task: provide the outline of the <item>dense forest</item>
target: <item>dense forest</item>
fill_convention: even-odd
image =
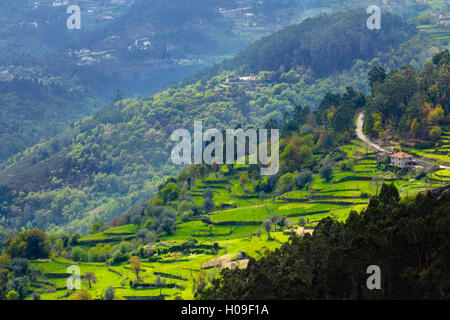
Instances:
[[[69,128],[68,123],[84,118],[100,106],[104,100],[91,90],[84,86],[77,85],[62,77],[46,79],[21,77],[17,75],[22,70],[12,69],[3,71],[3,78],[0,82],[0,138],[2,142],[0,149],[0,161],[3,161],[33,145],[51,138]]]
[[[422,69],[417,71],[409,65],[388,73],[383,68],[376,68],[371,71],[369,81],[373,92],[367,102],[365,127],[366,131],[376,137],[385,138],[391,136],[394,131],[404,137],[421,138],[425,140],[431,139],[433,143],[440,139],[442,132],[441,127],[449,121],[448,116],[450,109],[450,52],[446,50],[434,56],[432,60],[425,63]]]
[[[365,60],[370,60],[379,52],[385,51],[391,46],[396,45],[408,39],[414,32],[414,28],[397,17],[387,13],[383,17],[384,26],[381,30],[374,32],[365,27],[367,15],[362,11],[350,11],[339,15],[326,15],[307,19],[301,24],[291,26],[279,32],[255,42],[230,60],[223,62],[223,68],[230,70],[242,67],[243,72],[256,73],[262,70],[269,71],[288,71],[295,67],[301,67],[312,71],[314,75],[327,75],[334,71],[350,68],[356,59]]]
[[[450,280],[448,272],[449,260],[450,200],[450,187],[436,189],[410,197],[400,199],[397,189],[393,186],[384,184],[378,196],[371,199],[368,208],[360,214],[352,213],[344,224],[328,218],[321,221],[312,235],[306,235],[302,238],[294,237],[280,248],[258,260],[251,259],[246,269],[223,269],[220,280],[214,280],[210,286],[205,286],[196,294],[199,299],[251,300],[296,299],[342,300],[357,299],[448,299],[450,292]],[[369,290],[365,282],[369,276],[366,272],[367,266],[378,265],[381,270],[381,290]]]

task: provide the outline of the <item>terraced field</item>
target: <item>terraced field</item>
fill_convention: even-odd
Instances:
[[[450,167],[450,132],[446,130],[441,137],[439,146],[434,148],[425,149],[407,148],[401,148],[405,151],[413,155],[421,157],[429,160],[441,165],[445,166]]]
[[[41,299],[70,299],[72,293],[66,289],[67,267],[74,265],[80,267],[82,275],[93,271],[97,280],[90,289],[87,281],[82,281],[82,287],[90,292],[93,297],[100,298],[107,287],[114,286],[118,299],[193,299],[194,283],[198,284],[200,279],[216,277],[221,267],[237,266],[245,267],[249,255],[257,259],[267,250],[273,250],[289,239],[290,231],[299,227],[300,218],[305,224],[305,230],[311,230],[322,218],[331,217],[344,222],[352,209],[360,213],[367,205],[370,195],[376,194],[383,181],[394,183],[402,195],[415,193],[439,184],[441,182],[428,179],[417,180],[409,176],[399,180],[393,173],[377,165],[374,154],[366,154],[365,147],[355,140],[354,143],[340,147],[354,162],[353,170],[343,172],[337,166],[333,168],[333,175],[330,181],[326,181],[317,174],[313,174],[313,180],[302,189],[290,191],[271,198],[261,198],[254,193],[251,183],[240,185],[238,175],[240,171],[233,175],[227,175],[226,166],[221,169],[221,175],[210,175],[203,180],[196,180],[190,191],[194,201],[200,206],[203,204],[203,192],[208,189],[213,191],[216,209],[206,215],[193,218],[188,221],[178,220],[173,234],[162,236],[160,241],[144,246],[145,250],[152,250],[152,256],[141,260],[143,269],[139,275],[142,284],[136,287],[130,286],[130,280],[137,279],[128,261],[117,263],[76,262],[65,258],[53,256],[50,261],[33,261],[34,266],[44,272],[36,284],[42,292]],[[76,246],[86,251],[96,246],[110,245],[115,246],[124,243],[139,243],[138,227],[134,225],[126,225],[79,238]],[[273,217],[285,218],[285,227],[272,227],[270,238],[262,226],[263,220]],[[450,172],[441,169],[430,176],[450,181]]]
[[[435,182],[446,183],[450,182],[450,170],[439,170],[428,175],[429,179]]]

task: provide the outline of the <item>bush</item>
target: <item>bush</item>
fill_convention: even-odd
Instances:
[[[431,130],[430,131],[430,138],[434,141],[435,141],[439,140],[442,134],[442,129],[438,126],[433,126]]]
[[[157,233],[166,232],[167,234],[171,234],[172,233],[172,229],[175,225],[176,219],[176,214],[169,210],[165,210],[153,221],[152,225],[152,229]]]
[[[292,191],[295,185],[295,179],[293,174],[292,173],[288,173],[280,177],[280,178],[278,182],[278,189],[277,191],[281,194],[285,193],[286,192]]]
[[[323,165],[319,171],[320,176],[328,182],[331,179],[332,175],[332,169],[330,165]]]
[[[178,206],[178,212],[182,214],[186,212],[190,212],[194,208],[195,204],[190,201],[184,200],[180,202]]]
[[[20,296],[19,295],[15,290],[12,290],[7,293],[6,298],[8,300],[20,300]]]
[[[48,258],[50,253],[50,243],[47,234],[42,231],[38,229],[33,229],[28,231],[24,231],[16,235],[9,245],[7,246],[6,251],[12,258],[19,257],[31,259]]]
[[[92,224],[91,228],[88,233],[91,234],[95,234],[103,231],[107,229],[108,228],[106,224],[101,220],[98,221]]]
[[[72,251],[71,256],[73,261],[80,262],[86,262],[88,259],[88,254],[82,249],[78,247],[76,247],[72,249]]]
[[[24,258],[14,258],[11,263],[10,268],[10,269],[14,274],[17,277],[21,277],[26,275],[30,262],[28,259]]]
[[[206,214],[214,210],[215,206],[215,203],[213,199],[211,198],[205,198],[203,205],[203,209],[205,214]]]
[[[109,286],[109,287],[105,289],[105,293],[103,299],[106,300],[113,300],[115,297],[115,288],[113,286]]]
[[[353,160],[345,160],[340,163],[339,166],[342,171],[351,171],[353,170],[354,162]]]
[[[308,171],[301,172],[295,176],[295,183],[297,187],[297,188],[301,189],[305,187],[307,183],[308,183],[313,181],[312,172],[308,170]]]
[[[426,177],[427,174],[425,170],[422,169],[418,171],[415,177],[415,179],[419,180],[425,177]]]
[[[97,244],[97,245],[89,250],[88,257],[89,261],[94,262],[104,262],[108,260],[111,256],[111,246],[109,245]]]
[[[165,187],[160,190],[160,193],[165,202],[170,201],[176,200],[178,197],[180,193],[180,189],[175,183],[171,182],[172,183],[168,183]]]
[[[148,232],[147,232],[144,240],[145,244],[154,243],[157,241],[157,237],[155,233],[150,231]]]
[[[39,293],[34,292],[32,295],[32,300],[41,300],[41,297]]]
[[[111,264],[115,265],[128,260],[129,258],[129,254],[127,253],[124,254],[119,251],[121,250],[116,250],[113,255],[111,260]]]
[[[209,188],[207,188],[203,194],[203,196],[205,199],[209,198],[213,198],[214,194],[212,190]]]
[[[307,222],[305,218],[304,217],[300,217],[299,220],[299,225],[301,226],[305,226]]]
[[[88,290],[81,290],[83,291],[79,291],[77,295],[74,296],[70,299],[75,300],[92,300],[92,297]]]
[[[425,142],[423,143],[416,143],[414,146],[414,148],[419,149],[428,149],[434,147],[434,143],[432,142]],[[408,146],[406,145],[400,144],[402,145],[400,146]]]
[[[130,246],[127,242],[122,242],[114,252],[111,260],[111,264],[117,264],[128,260],[130,256],[131,247]]]

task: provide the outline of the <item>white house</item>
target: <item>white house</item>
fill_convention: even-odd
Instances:
[[[410,167],[416,165],[413,156],[404,152],[399,152],[390,156],[392,166],[396,166],[401,168],[405,168]]]
[[[246,76],[242,77],[239,77],[239,80],[242,81],[248,82],[252,81],[256,81],[257,79],[257,77],[253,76]]]

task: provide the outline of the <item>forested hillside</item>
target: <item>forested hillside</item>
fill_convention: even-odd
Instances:
[[[388,73],[382,68],[373,69],[369,80],[373,91],[366,107],[366,117],[365,128],[367,132],[377,137],[386,138],[394,132],[405,138],[421,138],[426,141],[430,139],[434,142],[438,141],[448,121],[448,116],[450,109],[450,58],[448,49],[433,57],[432,61],[428,61],[421,70],[417,71],[409,65]]]
[[[275,72],[280,71],[288,71],[297,66],[313,72],[314,76],[328,75],[334,71],[350,68],[356,60],[370,60],[381,52],[386,52],[389,48],[405,41],[415,32],[413,26],[407,24],[403,21],[389,14],[383,16],[385,24],[379,32],[373,32],[366,27],[366,13],[362,11],[350,11],[339,15],[325,15],[307,19],[301,24],[291,26],[281,31],[257,41],[231,59],[223,63],[224,69],[232,70],[241,67],[243,72],[252,73],[257,73],[262,70]]]
[[[82,119],[90,114],[102,104],[104,100],[91,90],[84,86],[78,85],[65,77],[51,78],[43,78],[38,75],[29,77],[29,69],[12,67],[3,71],[0,77],[0,142],[0,162],[1,162],[33,145],[51,138],[69,127],[70,122]]]
[[[0,256],[0,299],[106,299],[147,300],[200,298],[211,299],[290,299],[399,299],[404,298],[443,299],[448,297],[448,255],[446,234],[448,227],[448,187],[431,190],[450,181],[449,171],[420,166],[402,168],[393,166],[355,138],[355,119],[373,97],[349,87],[343,93],[331,92],[324,95],[317,110],[299,104],[280,121],[271,119],[258,128],[280,128],[280,170],[274,175],[262,176],[260,164],[190,165],[177,174],[165,163],[164,138],[149,151],[137,135],[130,140],[137,110],[147,110],[137,121],[149,130],[138,131],[152,142],[163,133],[145,125],[152,110],[136,101],[122,101],[117,91],[117,102],[108,106],[107,112],[96,114],[53,142],[60,149],[31,168],[44,170],[61,162],[63,170],[54,172],[47,192],[18,192],[6,186],[0,189],[4,227],[0,228],[2,248]],[[365,285],[367,266],[380,265],[383,282],[381,291],[368,291]],[[160,179],[144,165],[151,151],[159,153],[161,165],[169,177]],[[75,291],[67,287],[68,268],[76,264],[82,273],[82,287]],[[46,179],[35,175],[34,179],[14,180],[30,189],[42,186]],[[431,73],[440,69],[448,54],[446,50],[434,56]],[[137,181],[150,189],[157,184],[154,196],[139,193]],[[27,230],[20,232],[11,228],[9,223],[26,221]],[[368,74],[371,84],[382,69],[375,65]],[[55,224],[62,224],[66,230],[86,231],[84,235],[76,232],[63,232]],[[38,214],[32,215],[31,205],[40,206]],[[85,203],[94,208],[85,215],[83,210]],[[32,227],[49,226],[46,233]],[[128,209],[118,201],[124,199],[130,204]],[[132,206],[133,198],[143,200]],[[61,187],[62,183],[80,187]],[[121,168],[120,175],[110,174]],[[23,155],[25,160],[35,152]],[[94,176],[95,168],[103,170]],[[136,166],[133,157],[138,157],[139,162]],[[9,170],[19,170],[13,164]],[[142,179],[138,170],[145,172]],[[441,140],[449,146],[448,139]]]
[[[9,97],[1,93],[2,114],[0,120],[5,125],[1,135],[3,143],[0,157],[1,161],[68,128],[71,123],[87,115],[111,98],[114,89],[121,87],[127,96],[149,94],[165,89],[172,82],[184,79],[203,67],[229,56],[253,41],[291,24],[322,13],[368,7],[371,1],[357,0],[338,2],[332,0],[236,1],[151,1],[96,1],[94,6],[90,0],[78,0],[82,13],[82,30],[66,30],[66,6],[50,0],[35,2],[25,1],[1,2],[0,7],[0,59],[1,81],[8,88],[15,88]],[[295,32],[286,30],[275,38],[270,37],[250,47],[235,58],[225,64],[228,71],[247,65],[241,72],[252,72],[256,69],[283,72],[295,65],[301,73],[326,76],[344,66],[350,67],[356,59],[369,59],[392,44],[408,37],[405,23],[386,23],[385,28],[398,28],[398,31],[386,30],[390,37],[376,36],[354,26],[364,23],[359,18],[342,23],[323,17],[302,27],[292,26],[296,31],[291,42],[282,40]],[[43,94],[48,110],[41,104],[29,105],[30,95],[22,93],[17,81],[29,80],[52,86],[56,85],[64,87],[65,93],[49,94],[47,89],[32,98],[36,100]],[[391,1],[383,6],[383,12],[394,12],[408,19],[434,10],[446,10],[438,1],[400,6],[391,6]],[[434,21],[428,16],[416,17],[415,22],[422,30],[436,38],[443,45],[447,44],[444,29],[430,26]],[[417,68],[425,59],[417,54],[418,60],[391,63],[394,69],[407,62]],[[320,100],[315,93],[322,89],[311,86],[312,93],[302,97],[308,102]],[[359,37],[359,45],[352,46],[341,37]],[[207,72],[206,80],[218,73],[214,68]],[[361,79],[360,69],[351,71],[352,76]],[[351,85],[361,90],[362,86],[356,79]],[[343,79],[329,79],[338,84]],[[261,53],[273,48],[270,55]],[[372,40],[378,41],[377,45],[368,44]],[[307,26],[314,29],[315,38]],[[353,16],[349,15],[344,19],[351,20]],[[317,27],[322,22],[324,29]],[[330,37],[334,32],[338,37]],[[271,48],[271,42],[277,43]]]
[[[291,20],[300,15],[308,8],[320,5],[317,1],[308,1],[299,7],[297,0],[274,4],[269,0],[260,5],[254,0],[238,1],[131,1],[94,1],[82,0],[75,2],[81,9],[81,30],[67,30],[66,21],[69,16],[66,12],[67,6],[61,2],[48,0],[34,1],[18,1],[3,1],[0,5],[0,142],[0,162],[69,128],[70,124],[92,113],[110,99],[114,90],[121,86],[126,96],[147,95],[165,89],[171,82],[180,81],[202,67],[226,55],[230,55],[262,35],[268,34],[289,24]],[[244,11],[237,11],[237,16],[227,16],[227,10],[235,9],[243,5]],[[281,13],[286,8],[293,9]]]
[[[292,27],[271,39],[286,49],[287,60],[303,65],[287,65],[282,69],[283,60],[277,60],[280,65],[274,71],[261,69],[255,72],[256,80],[246,80],[245,65],[232,71],[223,70],[206,80],[191,80],[145,99],[130,99],[111,103],[93,116],[80,121],[72,129],[46,143],[40,144],[16,156],[3,165],[0,175],[3,184],[7,186],[4,197],[9,201],[3,210],[3,225],[16,227],[21,226],[55,229],[58,225],[66,226],[71,230],[86,231],[90,223],[98,219],[108,220],[149,196],[164,177],[175,174],[175,168],[168,162],[169,154],[168,136],[177,128],[192,128],[194,119],[203,119],[206,127],[227,128],[250,124],[261,127],[270,120],[281,121],[300,104],[318,105],[327,91],[346,92],[346,87],[351,86],[356,90],[364,90],[366,76],[371,66],[379,64],[390,68],[407,63],[414,58],[418,66],[428,56],[426,40],[414,36],[405,25],[404,31],[398,31],[393,27],[404,25],[398,17],[387,15],[384,19],[385,29],[371,36],[373,48],[353,57],[357,60],[350,70],[346,64],[340,65],[341,73],[336,71],[325,78],[316,76],[312,66],[306,67],[287,44],[292,44],[291,38],[302,38],[297,33],[305,27]],[[344,31],[346,24],[364,34],[366,17],[360,12],[338,14],[330,18],[318,16],[317,21],[331,23],[335,28],[340,20]],[[324,32],[323,51],[331,50],[328,45],[335,36],[333,30],[313,19],[306,21],[300,25],[314,25],[317,32]],[[346,51],[368,43],[361,37],[347,39]],[[270,48],[261,47],[260,56],[269,56]],[[401,39],[406,40],[395,44],[396,49],[387,45]],[[354,22],[358,18],[363,20],[357,28]],[[121,99],[121,93],[117,91],[116,100]],[[309,28],[305,36],[313,34]]]

